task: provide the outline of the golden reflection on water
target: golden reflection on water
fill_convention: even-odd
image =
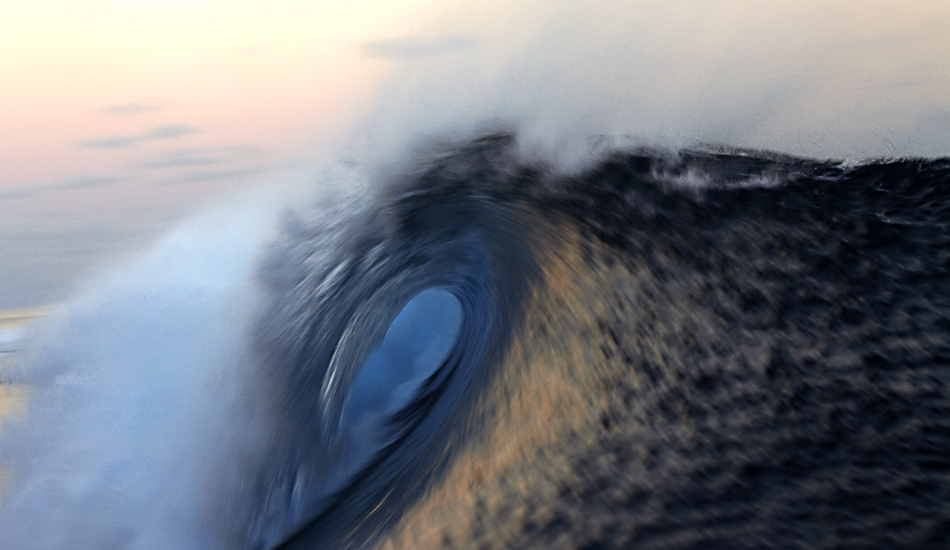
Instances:
[[[2,311],[0,311],[0,329],[8,329],[21,327],[30,321],[45,314],[47,310],[42,307],[33,307],[31,308],[24,308]]]
[[[0,384],[0,427],[2,427],[6,419],[15,418],[18,414],[22,413],[25,407],[27,390],[25,386],[13,384]]]
[[[25,410],[27,390],[23,385],[0,384],[0,431],[2,431],[5,421],[15,418]],[[0,499],[2,499],[5,480],[5,473],[0,469]],[[2,365],[3,358],[0,356],[0,365]]]
[[[2,432],[5,423],[16,418],[25,412],[28,389],[24,384],[3,383],[3,371],[11,365],[15,359],[15,354],[0,351],[0,432]],[[0,329],[12,329],[24,326],[30,321],[44,314],[45,308],[26,308],[0,312]],[[4,472],[0,469],[0,498],[2,498],[5,478]]]

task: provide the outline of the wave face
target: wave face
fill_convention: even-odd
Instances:
[[[522,154],[513,135],[499,134],[424,149],[401,167],[379,175],[372,196],[325,200],[311,212],[286,219],[277,235],[240,214],[230,226],[244,244],[210,259],[217,233],[195,254],[203,260],[168,289],[135,271],[119,282],[71,309],[35,345],[22,374],[40,392],[25,425],[5,437],[18,445],[3,464],[14,473],[0,517],[11,548],[473,548],[582,548],[945,547],[950,539],[950,393],[950,160],[904,160],[840,164],[741,150],[606,150],[574,174]],[[161,307],[128,296],[158,297]],[[144,271],[161,274],[173,259]]]

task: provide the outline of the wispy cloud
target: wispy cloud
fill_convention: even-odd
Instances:
[[[388,39],[364,43],[360,45],[364,55],[375,58],[408,59],[437,56],[471,48],[477,44],[477,40],[470,35],[457,34],[438,37],[421,38],[411,37]]]
[[[236,180],[248,176],[263,173],[274,169],[273,165],[265,163],[244,166],[231,168],[207,169],[190,170],[178,176],[166,179],[156,182],[160,185],[174,185],[231,179]]]
[[[29,198],[70,189],[87,189],[117,184],[125,182],[128,178],[105,174],[90,174],[55,183],[43,185],[22,186],[0,187],[0,201],[24,198]]]
[[[201,129],[193,125],[179,124],[164,124],[153,128],[139,135],[122,135],[78,141],[76,145],[81,148],[122,149],[131,147],[142,141],[149,140],[164,140],[176,138],[197,132]]]
[[[151,104],[125,103],[118,103],[104,108],[100,110],[101,113],[113,115],[133,115],[158,111],[164,108],[160,106]]]
[[[221,147],[183,148],[166,151],[140,164],[140,167],[155,171],[156,179],[152,180],[156,185],[174,185],[231,179],[238,180],[245,177],[270,171],[277,168],[264,149],[251,145],[237,145]]]
[[[220,163],[222,160],[203,151],[195,150],[178,150],[166,152],[157,157],[142,163],[141,166],[147,168],[156,168],[160,169],[169,168],[177,168],[201,166]]]
[[[76,145],[81,148],[121,149],[128,148],[138,142],[140,138],[136,136],[111,136],[109,137],[93,139],[76,142]]]
[[[0,187],[0,201],[31,197],[41,194],[45,190],[39,186],[16,186],[14,187]]]
[[[224,147],[192,148],[178,149],[167,151],[141,164],[143,168],[163,169],[186,168],[203,166],[229,164],[246,162],[260,157],[262,152],[260,148],[248,145]]]
[[[182,124],[166,124],[153,128],[141,136],[142,139],[170,139],[197,132],[199,128],[194,126]]]
[[[61,189],[83,189],[107,186],[117,184],[123,182],[125,178],[107,175],[87,175],[65,181],[54,187]]]

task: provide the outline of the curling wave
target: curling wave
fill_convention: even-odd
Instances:
[[[136,292],[107,292],[76,306],[28,357],[23,376],[42,391],[23,429],[5,437],[21,446],[3,463],[14,475],[0,518],[16,547],[214,548],[585,548],[942,547],[950,536],[950,460],[950,370],[950,161],[913,159],[844,164],[742,150],[601,150],[585,169],[570,173],[523,154],[514,135],[496,134],[427,149],[375,183],[373,197],[331,201],[287,220],[275,235],[238,220],[234,226],[254,234],[227,265],[205,259],[207,280],[230,280],[214,295],[203,284],[178,286],[160,313],[205,304],[206,317],[162,336],[177,354],[146,346],[157,325],[128,326],[114,310],[156,284],[136,271]],[[120,334],[142,335],[127,351],[146,360],[129,363]],[[164,385],[158,398],[138,389],[144,377]],[[91,352],[70,348],[97,335]],[[184,408],[164,426],[169,403]],[[121,412],[136,411],[141,421],[130,422]],[[36,540],[39,522],[53,528]]]

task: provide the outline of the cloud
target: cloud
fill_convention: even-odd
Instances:
[[[141,164],[143,168],[162,169],[188,168],[203,166],[229,164],[240,164],[259,157],[262,152],[260,148],[248,145],[240,146],[178,149],[167,151]]]
[[[141,139],[136,136],[110,136],[110,137],[87,140],[80,141],[75,144],[79,147],[84,148],[122,149],[130,147]]]
[[[210,169],[203,169],[188,171],[179,176],[155,182],[160,185],[175,185],[189,183],[197,183],[227,179],[231,179],[236,180],[248,176],[262,173],[275,169],[272,165],[264,163],[232,168]]]
[[[446,54],[470,48],[476,45],[477,41],[473,36],[461,34],[427,38],[400,38],[375,41],[361,44],[360,48],[367,57],[396,59],[408,59],[430,57]]]
[[[169,139],[197,132],[199,128],[194,126],[182,124],[164,124],[166,125],[156,126],[141,136],[142,139]]]
[[[164,109],[161,106],[148,104],[124,103],[118,103],[100,110],[101,113],[113,115],[133,115],[158,111]]]
[[[181,124],[166,124],[157,126],[142,134],[138,135],[121,135],[80,141],[75,143],[78,147],[85,148],[116,149],[123,149],[131,147],[144,140],[163,140],[172,139],[197,132],[201,129],[195,126]]]
[[[0,201],[7,200],[31,197],[41,194],[44,190],[41,186],[17,186],[15,187],[0,187]]]
[[[83,189],[99,187],[116,184],[125,180],[116,176],[102,175],[89,175],[68,180],[55,186],[55,188],[64,189]]]
[[[234,146],[174,149],[166,151],[140,164],[143,168],[157,170],[160,174],[154,183],[160,185],[173,185],[231,179],[235,180],[273,170],[277,167],[268,158],[264,149],[251,145],[236,145]]]
[[[93,174],[79,177],[53,184],[28,186],[0,187],[0,201],[33,197],[62,190],[73,189],[86,189],[117,184],[125,181],[127,179],[115,176],[100,174]]]
[[[200,166],[221,163],[220,159],[199,150],[177,150],[164,153],[150,160],[143,162],[141,166],[147,168],[176,168]]]

